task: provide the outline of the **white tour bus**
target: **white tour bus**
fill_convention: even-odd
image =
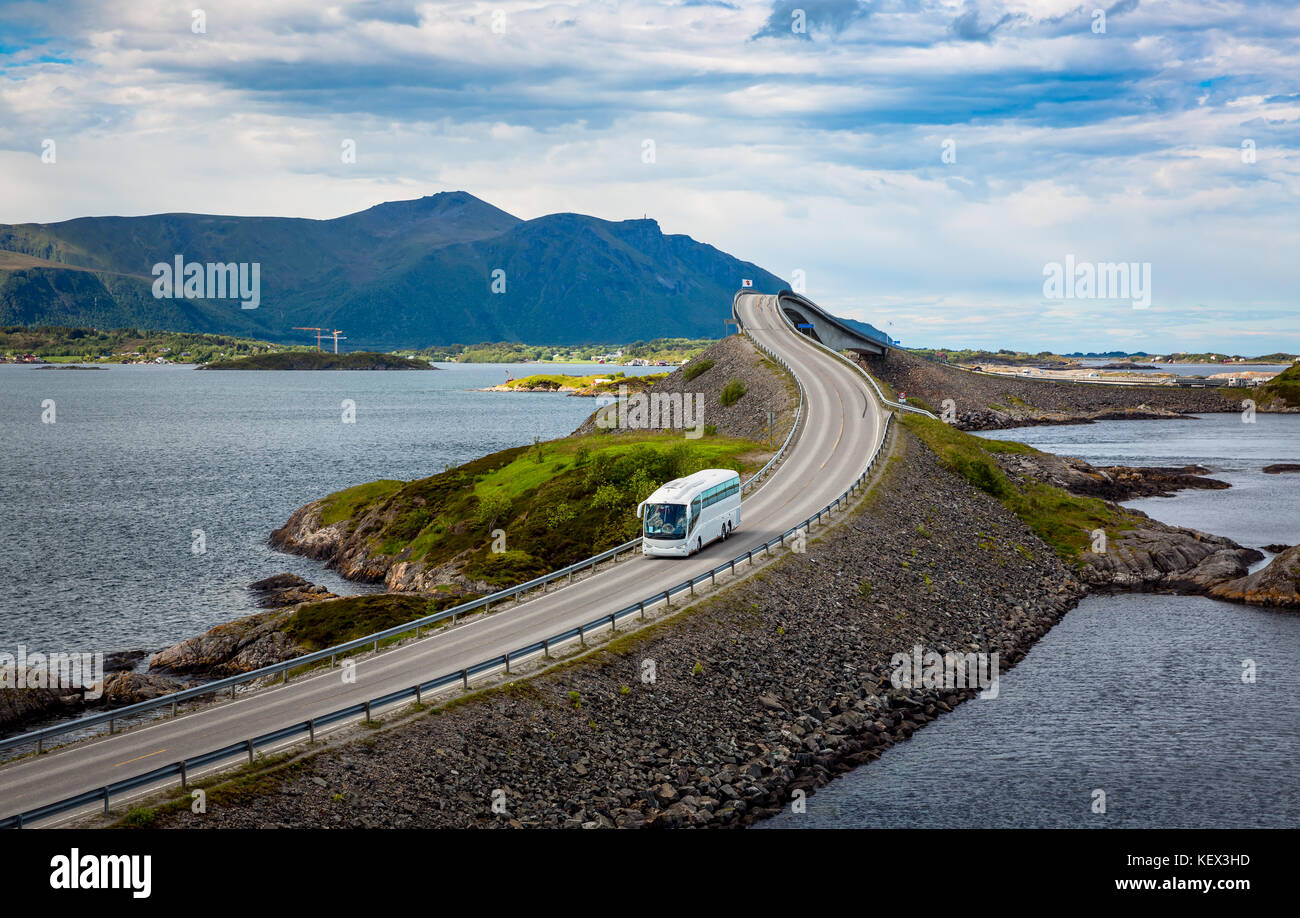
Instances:
[[[740,478],[737,472],[725,469],[706,469],[663,485],[638,506],[637,514],[643,521],[643,553],[647,555],[668,556],[689,556],[717,539],[725,539],[741,522]]]

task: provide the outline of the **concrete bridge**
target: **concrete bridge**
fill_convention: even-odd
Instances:
[[[875,356],[885,355],[890,348],[888,342],[866,334],[853,328],[824,310],[808,298],[790,290],[782,290],[777,296],[782,310],[800,332],[838,352],[849,351],[864,355]]]

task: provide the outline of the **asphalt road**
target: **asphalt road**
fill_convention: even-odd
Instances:
[[[649,558],[639,554],[562,589],[357,661],[354,683],[343,682],[340,668],[300,677],[288,684],[247,693],[234,701],[202,707],[193,713],[22,760],[0,768],[0,817],[28,810],[181,760],[428,680],[578,626],[699,574],[797,524],[836,498],[861,473],[883,430],[883,417],[864,380],[851,367],[815,347],[779,320],[774,296],[748,295],[739,298],[736,308],[747,330],[789,362],[805,388],[805,422],[787,457],[761,488],[742,504],[742,526],[730,537],[687,559]]]

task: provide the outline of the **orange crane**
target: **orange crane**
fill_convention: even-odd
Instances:
[[[292,327],[296,330],[306,330],[316,332],[318,351],[323,350],[322,345],[322,340],[327,337],[333,337],[334,353],[338,354],[338,343],[339,339],[346,340],[346,336],[342,335],[341,330],[333,329],[334,330],[318,327]]]
[[[317,340],[318,351],[321,351],[321,340],[326,329],[318,327],[293,327],[294,330],[302,330],[315,331]]]

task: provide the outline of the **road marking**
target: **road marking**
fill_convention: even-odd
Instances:
[[[166,751],[164,747],[153,752],[130,759],[122,762],[117,763],[112,767],[118,767],[138,761]]]

